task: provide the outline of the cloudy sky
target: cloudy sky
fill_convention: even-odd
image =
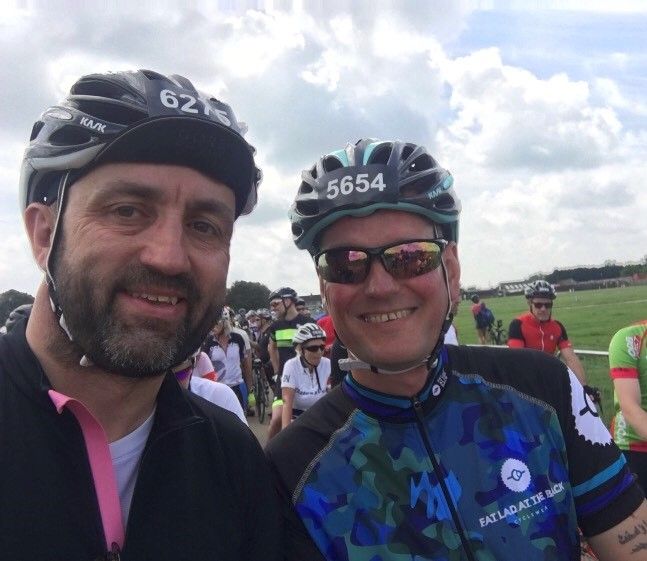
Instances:
[[[239,221],[235,234],[229,280],[259,281],[272,288],[288,284],[306,295],[318,289],[309,257],[293,246],[286,212],[299,184],[300,171],[322,155],[361,137],[396,138],[424,144],[453,175],[463,206],[459,245],[465,286],[485,287],[560,267],[640,260],[647,252],[647,10],[645,1],[454,1],[450,0],[386,1],[285,0],[178,2],[37,2],[0,0],[0,78],[2,82],[0,176],[0,292],[12,288],[33,293],[42,276],[32,261],[17,208],[17,187],[21,157],[33,123],[44,109],[62,98],[79,75],[100,71],[143,68],[188,76],[198,87],[232,104],[238,118],[249,124],[248,140],[256,146],[264,177],[257,211]]]

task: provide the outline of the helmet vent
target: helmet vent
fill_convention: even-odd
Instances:
[[[81,111],[95,118],[124,125],[129,125],[141,120],[147,116],[140,111],[118,103],[111,103],[91,101],[91,100],[75,99],[75,106]]]
[[[86,79],[80,81],[72,87],[71,92],[74,95],[84,95],[101,97],[105,97],[111,99],[120,99],[124,93],[124,88],[111,82],[108,82],[103,80]]]
[[[392,143],[385,143],[376,148],[370,156],[369,164],[381,164],[385,165],[387,164],[392,151]]]
[[[326,156],[322,162],[323,168],[326,173],[328,173],[337,169],[344,167],[337,157],[333,156]]]
[[[435,163],[433,159],[427,154],[422,154],[413,161],[409,167],[409,171],[415,171],[419,172],[425,170],[435,167]]]
[[[52,145],[59,146],[73,146],[85,144],[91,140],[92,136],[89,131],[73,125],[67,125],[57,130],[50,136],[49,141]]]
[[[142,68],[141,72],[147,78],[151,80],[166,80],[166,77],[154,71],[143,69]]]
[[[44,125],[44,121],[37,121],[34,125],[31,132],[30,141],[32,141],[37,137],[39,133],[42,129]]]
[[[411,144],[406,144],[408,145],[405,145],[402,151],[402,155],[401,158],[403,161],[407,159],[413,152],[415,148],[415,146]]]
[[[300,187],[299,190],[299,194],[303,195],[312,193],[314,190],[312,186],[308,183],[304,182],[302,182]]]
[[[319,203],[315,200],[302,200],[296,202],[296,208],[297,212],[303,216],[314,216],[318,214],[319,210]]]
[[[447,193],[443,193],[436,198],[434,202],[434,207],[439,209],[446,210],[450,210],[456,207],[454,199],[451,195]]]

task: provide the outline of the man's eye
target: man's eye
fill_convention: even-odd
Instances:
[[[136,211],[135,207],[131,206],[120,206],[115,209],[115,213],[120,217],[126,218],[130,218],[134,216]]]
[[[218,232],[214,226],[208,222],[204,221],[196,221],[192,223],[193,229],[202,234],[217,235]]]

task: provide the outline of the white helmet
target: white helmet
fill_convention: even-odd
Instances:
[[[325,331],[320,326],[315,323],[307,323],[300,326],[297,331],[292,340],[293,345],[302,344],[308,341],[316,339],[325,339],[326,335]]]

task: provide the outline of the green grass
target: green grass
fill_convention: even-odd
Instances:
[[[620,288],[614,288],[567,293],[559,292],[553,311],[553,317],[563,323],[567,331],[568,336],[576,350],[586,350],[607,351],[610,339],[617,330],[627,325],[647,318],[647,285]],[[608,375],[608,357],[579,355],[583,363],[589,384],[600,388],[603,396],[603,418],[608,425],[613,411],[612,394],[612,384]],[[491,308],[497,319],[502,319],[506,330],[510,321],[528,309],[525,298],[520,295],[503,297],[493,297],[485,299],[487,306]],[[471,301],[463,301],[460,307],[455,322],[460,342],[464,344],[476,344],[477,338],[471,311]]]

